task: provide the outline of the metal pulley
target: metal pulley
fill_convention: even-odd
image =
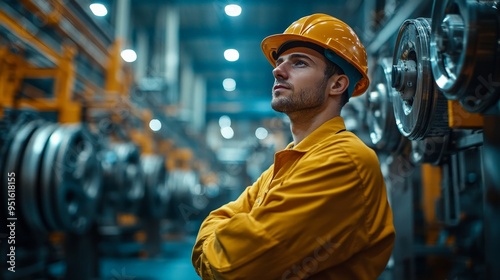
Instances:
[[[417,164],[424,163],[428,163],[434,165],[439,165],[448,151],[449,135],[443,136],[429,137],[419,140],[415,140],[411,141],[411,146],[410,159],[413,163]]]
[[[199,214],[201,210],[207,206],[209,200],[204,195],[204,190],[200,182],[198,174],[192,170],[175,169],[170,171],[167,181],[167,186],[172,192],[172,201],[167,214],[173,219],[181,219],[186,221],[192,218],[192,215]]]
[[[141,164],[144,175],[145,183],[145,198],[143,201],[143,214],[156,218],[162,218],[166,213],[167,206],[169,205],[172,193],[167,184],[167,176],[168,176],[165,165],[165,159],[163,156],[155,155],[141,155]]]
[[[498,2],[490,1],[464,0],[445,0],[443,1],[434,1],[432,20],[432,32],[430,42],[430,53],[433,76],[438,87],[448,99],[458,100],[467,111],[474,112],[485,112],[490,106],[498,101],[500,94],[500,14],[498,8]]]
[[[422,139],[426,137],[442,135],[448,131],[447,100],[437,89],[432,78],[429,56],[430,25],[429,19],[421,18],[417,18],[404,21],[399,31],[396,43],[391,74],[391,86],[396,89],[397,93],[393,95],[393,106],[396,124],[401,134],[411,140],[415,140]]]
[[[371,76],[371,86],[368,92],[367,103],[368,112],[366,117],[370,138],[376,149],[385,152],[392,152],[397,149],[402,137],[398,130],[394,116],[393,99],[398,93],[391,85],[392,60],[388,58],[382,58],[378,60]]]
[[[367,124],[367,112],[366,107],[367,99],[367,95],[362,95],[350,99],[348,103],[344,106],[341,112],[341,117],[343,117],[345,123],[346,129],[356,134],[365,144],[369,146],[373,146],[373,145],[370,139],[369,130]]]
[[[118,208],[123,198],[120,187],[117,182],[118,180],[117,176],[121,176],[121,165],[118,160],[118,156],[115,150],[107,148],[100,151],[100,155],[102,172],[103,198],[103,202],[100,207],[109,209]]]
[[[96,147],[85,128],[80,125],[65,125],[57,127],[51,135],[43,157],[43,163],[41,167],[41,206],[44,217],[51,229],[71,232],[81,234],[87,231],[94,221],[101,192],[101,169],[96,154]]]
[[[117,210],[134,213],[137,212],[145,192],[145,188],[142,169],[140,161],[140,152],[138,146],[131,142],[127,142],[125,143],[116,143],[112,145],[113,154],[116,156],[111,173],[107,176],[106,186],[104,187],[111,189],[113,197]]]

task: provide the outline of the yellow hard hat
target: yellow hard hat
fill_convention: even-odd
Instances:
[[[266,57],[273,67],[276,67],[276,59],[285,51],[293,47],[303,46],[312,48],[318,50],[330,60],[342,68],[345,74],[349,76],[350,82],[348,93],[352,96],[357,96],[363,94],[369,86],[369,79],[367,75],[367,55],[364,47],[352,28],[342,21],[336,18],[326,14],[313,14],[301,18],[293,23],[281,34],[272,35],[265,38],[261,43],[261,47]]]

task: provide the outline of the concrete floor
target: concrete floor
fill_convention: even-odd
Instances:
[[[195,272],[191,262],[191,252],[194,241],[194,237],[187,236],[180,239],[166,242],[163,244],[161,253],[157,256],[153,258],[111,258],[102,258],[100,265],[100,272],[102,279],[119,280],[198,280],[200,279]]]

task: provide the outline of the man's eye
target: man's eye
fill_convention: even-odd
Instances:
[[[302,60],[299,60],[295,62],[295,65],[298,66],[303,66],[308,64],[306,62]]]

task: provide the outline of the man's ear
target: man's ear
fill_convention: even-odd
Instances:
[[[330,89],[330,93],[334,95],[342,95],[349,85],[349,79],[346,75],[342,74],[335,77],[336,78],[333,82]]]

